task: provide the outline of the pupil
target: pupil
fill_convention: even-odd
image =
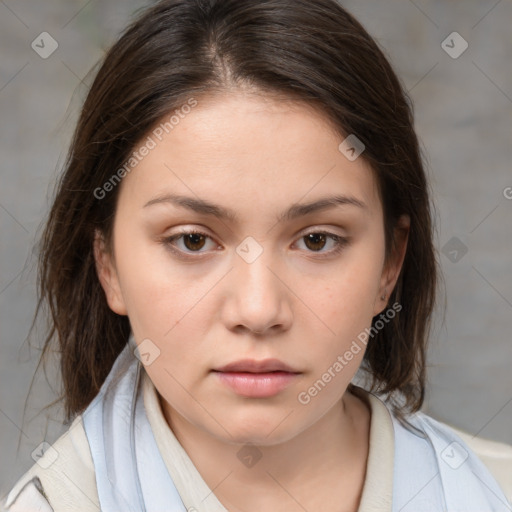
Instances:
[[[203,247],[204,246],[204,236],[200,234],[197,234],[194,233],[186,235],[184,241],[187,248],[191,250],[199,249]],[[199,243],[200,239],[202,239],[203,243],[198,248],[195,244]]]
[[[306,245],[311,249],[317,250],[322,249],[325,244],[325,235],[320,233],[316,234],[317,233],[312,233],[308,235],[306,235]],[[310,242],[313,242],[313,245],[320,243],[321,247],[310,247]]]

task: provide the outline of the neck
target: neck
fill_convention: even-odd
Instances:
[[[346,510],[356,510],[361,496],[366,470],[369,440],[370,409],[368,405],[347,391],[342,399],[326,414],[310,427],[286,442],[268,446],[244,446],[225,442],[194,426],[160,399],[167,422],[208,486],[230,512],[259,510],[269,508],[275,511],[307,510],[340,511],[340,502],[347,505]]]

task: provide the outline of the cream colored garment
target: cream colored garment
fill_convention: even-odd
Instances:
[[[93,463],[87,438],[83,426],[81,416],[77,416],[67,431],[53,443],[51,449],[47,449],[43,456],[18,481],[9,494],[5,503],[0,504],[0,511],[12,503],[11,508],[5,508],[10,512],[33,512],[37,510],[46,511],[49,503],[55,512],[96,512],[100,510]],[[41,490],[46,496],[48,501],[44,500]],[[33,478],[39,478],[41,486],[37,482]]]

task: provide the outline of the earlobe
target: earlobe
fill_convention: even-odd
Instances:
[[[97,274],[101,285],[104,291],[108,305],[112,311],[120,315],[126,315],[127,311],[121,291],[119,280],[113,259],[113,257],[107,249],[103,235],[97,230],[95,234],[94,243],[94,256]]]
[[[410,217],[404,213],[398,220],[394,230],[394,237],[391,254],[383,271],[379,289],[379,293],[375,302],[375,307],[374,316],[380,313],[386,308],[388,300],[395,286],[401,271],[405,257],[407,246],[410,227]]]

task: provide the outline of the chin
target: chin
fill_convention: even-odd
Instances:
[[[223,441],[227,442],[233,445],[252,445],[261,447],[278,445],[286,442],[290,440],[294,437],[294,434],[287,432],[283,432],[279,434],[267,434],[246,429],[243,431],[232,433],[232,436],[227,438],[223,435]]]
[[[296,420],[290,412],[289,407],[278,411],[269,411],[266,415],[262,410],[255,411],[251,414],[230,415],[225,409],[222,424],[229,433],[222,429],[216,429],[217,433],[221,437],[223,441],[233,444],[250,444],[262,446],[270,446],[280,444],[289,440],[296,436],[301,431],[297,427]]]

